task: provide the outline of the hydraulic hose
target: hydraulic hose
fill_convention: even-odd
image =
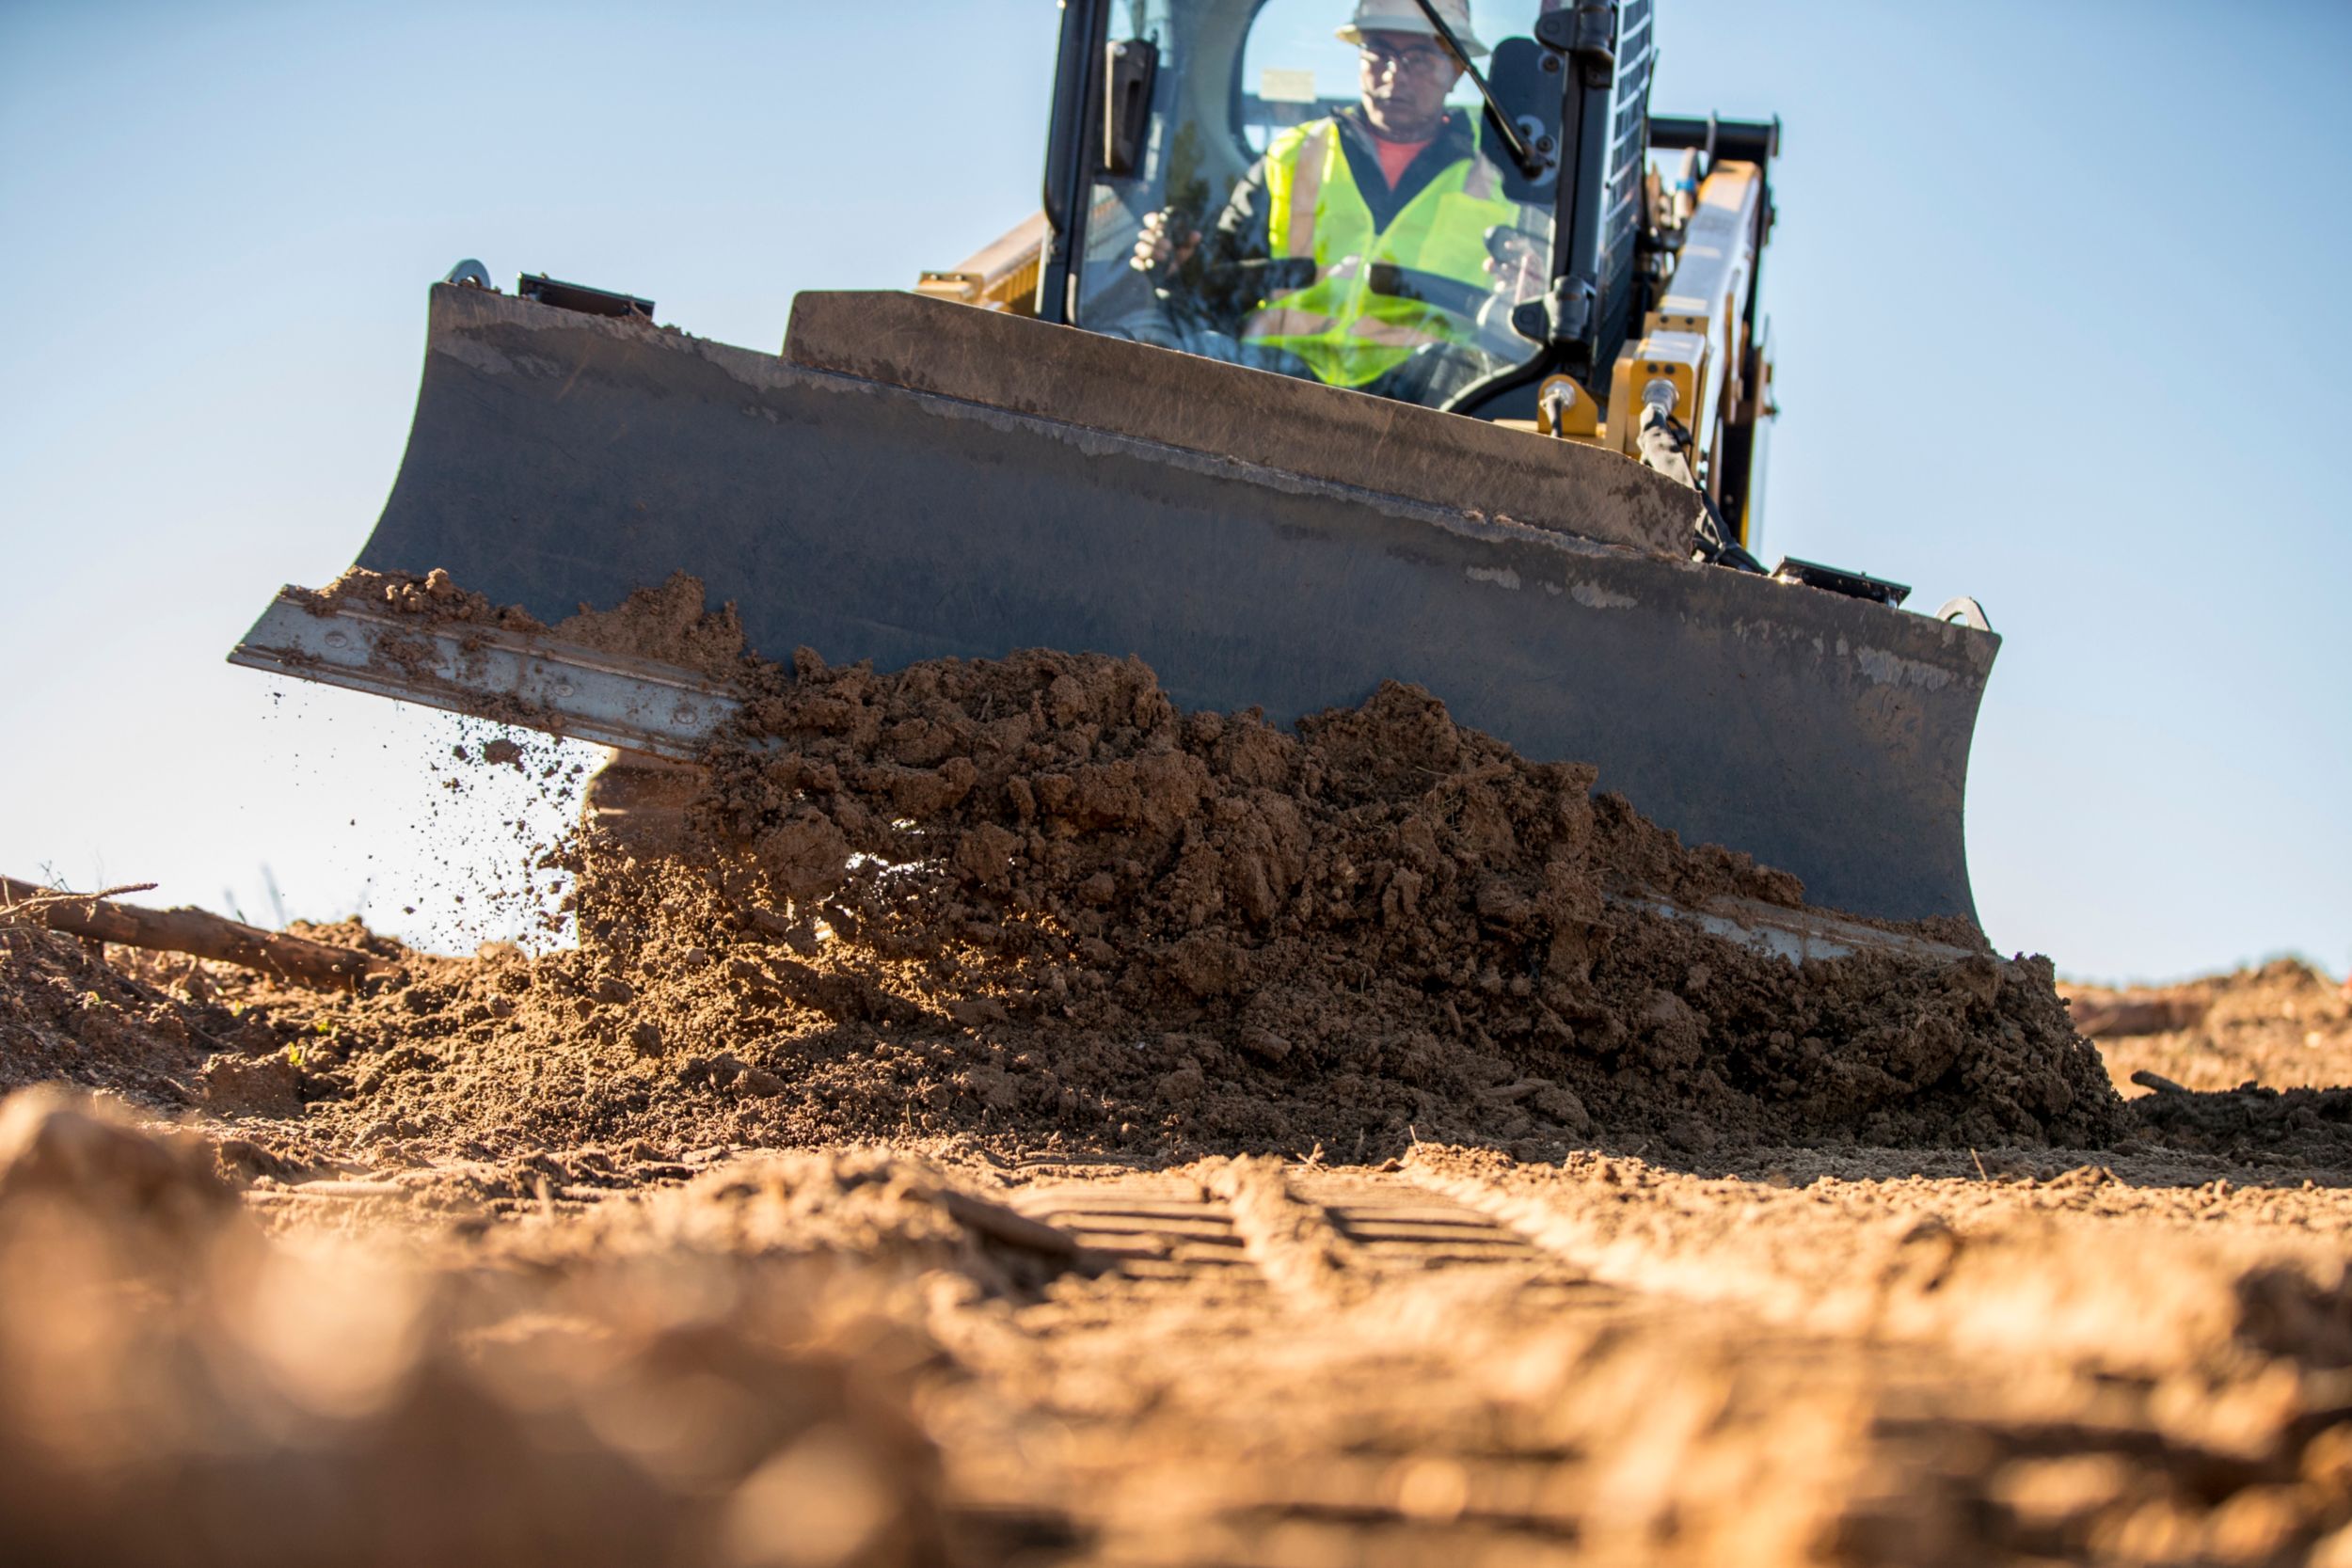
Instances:
[[[1687,430],[1671,416],[1672,389],[1661,383],[1652,385],[1663,388],[1665,396],[1645,395],[1637,443],[1645,465],[1693,489],[1701,502],[1702,514],[1694,528],[1693,557],[1707,562],[1763,575],[1765,567],[1740,545],[1712,497],[1698,484],[1690,459],[1690,437]]]

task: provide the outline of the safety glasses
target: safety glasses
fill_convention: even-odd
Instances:
[[[1377,75],[1392,69],[1401,74],[1413,74],[1427,78],[1438,77],[1453,69],[1452,55],[1441,47],[1434,45],[1395,46],[1367,42],[1359,47],[1364,66]]]

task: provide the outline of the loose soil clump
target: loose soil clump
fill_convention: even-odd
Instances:
[[[803,1562],[860,1568],[1005,1560],[949,1549],[937,1450],[912,1409],[914,1379],[940,1359],[906,1298],[926,1271],[977,1299],[993,1269],[905,1167],[881,1158],[740,1168],[559,1234],[542,1230],[468,1255],[431,1228],[340,1235],[322,1226],[276,1238],[185,1138],[144,1129],[116,1108],[51,1088],[0,1101],[0,1554],[16,1562],[595,1564]],[[857,1247],[853,1277],[828,1260]]]
[[[586,605],[550,626],[518,606],[500,606],[482,594],[460,587],[446,570],[436,569],[421,577],[352,567],[323,590],[297,592],[305,605],[322,613],[348,605],[449,625],[476,626],[526,634],[545,634],[571,644],[674,664],[723,680],[733,676],[744,651],[743,634],[733,604],[708,611],[700,580],[679,572],[658,587],[636,589],[612,610],[599,611]]]

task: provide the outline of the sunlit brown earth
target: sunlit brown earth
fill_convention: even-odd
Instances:
[[[727,1138],[732,1101],[711,1098],[708,1142],[639,1140],[489,1156],[321,1141],[266,1008],[230,1022],[228,1050],[174,1053],[167,1019],[192,990],[249,993],[249,980],[208,966],[164,990],[56,938],[10,933],[8,978],[41,968],[63,1010],[40,1012],[61,1077],[119,1078],[103,1101],[33,1088],[7,1103],[0,1165],[0,1539],[17,1560],[193,1561],[419,1561],[1000,1563],[2346,1561],[2352,1498],[2352,1162],[2253,1134],[2218,1152],[2143,1125],[2108,1148],[1751,1148],[1713,1160],[1613,1134],[1549,1160],[1423,1142],[1375,1166],[1286,1156],[1166,1159],[952,1135],[777,1154]],[[2320,983],[2217,979],[2216,997],[2293,994],[2300,1019]],[[2343,1081],[2343,1059],[2298,1042],[2311,1079]],[[2198,1082],[2195,1055],[2170,1054],[2166,1076]],[[291,1099],[228,1112],[276,1083]],[[161,1116],[175,1073],[193,1103]]]
[[[661,856],[599,829],[559,858],[578,884],[579,948],[434,958],[345,925],[305,928],[400,970],[351,995],[298,990],[220,965],[87,945],[0,913],[0,1559],[166,1563],[1357,1564],[2193,1562],[2352,1564],[2352,1039],[2334,983],[2295,965],[2134,997],[2053,986],[2047,960],[1860,955],[1798,969],[1632,911],[1623,889],[1801,904],[1792,879],[1657,832],[1572,768],[1526,764],[1404,687],[1283,735],[1250,717],[1177,714],[1140,666],[1041,654],[993,665],[749,673],[752,726]]]
[[[2079,1029],[2098,1042],[2113,1080],[2127,1096],[2144,1091],[2131,1080],[2134,1072],[2150,1072],[2193,1089],[2225,1089],[2250,1081],[2276,1087],[2328,1085],[2352,1082],[2352,991],[2344,983],[2296,959],[2280,959],[2257,968],[2162,988],[2116,989],[2063,985]]]

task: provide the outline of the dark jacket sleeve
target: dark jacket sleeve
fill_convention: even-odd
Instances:
[[[1163,283],[1174,307],[1198,325],[1233,336],[1267,293],[1270,251],[1266,165],[1262,157],[1246,171],[1196,252]]]
[[[1263,157],[1252,164],[1236,185],[1205,248],[1214,253],[1222,263],[1231,266],[1263,261],[1270,256],[1267,177],[1267,163]]]

